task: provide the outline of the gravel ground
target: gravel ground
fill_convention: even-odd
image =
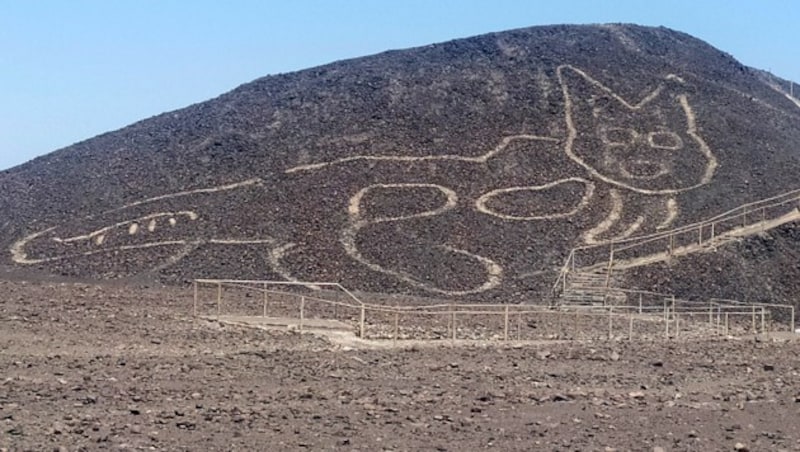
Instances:
[[[113,449],[174,450],[486,450],[800,450],[800,342],[791,339],[648,342],[542,342],[536,345],[385,348],[343,347],[316,336],[283,330],[268,331],[230,326],[188,318],[191,303],[189,290],[40,282],[0,282],[3,298],[0,314],[0,449],[5,450],[90,450]]]

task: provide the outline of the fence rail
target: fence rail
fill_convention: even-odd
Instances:
[[[400,341],[407,340],[496,341],[646,339],[751,334],[794,329],[794,308],[787,305],[734,302],[727,300],[711,300],[704,302],[677,299],[652,292],[615,289],[628,293],[628,304],[602,307],[555,307],[539,305],[481,304],[444,303],[409,306],[367,303],[337,284],[203,279],[194,281],[193,316],[291,319],[299,330],[319,327],[321,321],[333,322],[350,330],[363,339]],[[324,289],[320,291],[308,290],[309,285]]]
[[[618,270],[665,260],[677,255],[681,255],[720,245],[734,238],[744,236],[775,227],[787,222],[800,219],[800,189],[743,205],[703,221],[665,231],[595,244],[576,247],[572,249],[565,260],[553,285],[551,294],[555,297],[566,290],[569,274],[577,270],[584,271],[600,270],[605,272],[607,283],[611,281],[612,272]]]

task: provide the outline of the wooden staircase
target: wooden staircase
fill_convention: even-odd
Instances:
[[[627,298],[626,293],[614,288],[618,286],[621,278],[620,274],[612,275],[610,279],[604,268],[586,271],[572,271],[567,274],[564,286],[559,298],[559,304],[574,306],[604,306],[624,304]]]
[[[558,305],[609,306],[624,304],[627,298],[626,292],[621,289],[622,272],[626,269],[668,261],[686,255],[712,251],[726,243],[769,230],[790,222],[800,221],[800,189],[744,205],[701,222],[653,234],[574,248],[566,259],[552,290],[552,303]],[[580,267],[575,263],[580,260]]]

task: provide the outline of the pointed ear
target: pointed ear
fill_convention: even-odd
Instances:
[[[599,117],[605,112],[613,113],[622,109],[626,109],[630,111],[639,110],[660,96],[665,87],[664,82],[659,83],[650,90],[646,91],[643,97],[636,99],[627,98],[622,96],[592,77],[582,70],[570,65],[563,65],[558,67],[557,74],[563,93],[568,112],[573,114],[577,113],[583,117]]]

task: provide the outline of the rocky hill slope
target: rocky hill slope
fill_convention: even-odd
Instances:
[[[572,246],[648,233],[689,223],[745,203],[800,186],[800,102],[787,94],[789,83],[743,65],[730,56],[691,36],[667,29],[624,25],[538,27],[509,31],[365,57],[255,80],[209,101],[166,113],[57,151],[0,174],[0,242],[5,247],[4,262],[22,271],[90,278],[152,277],[180,282],[197,276],[339,282],[352,289],[473,299],[524,300],[546,288]]]

